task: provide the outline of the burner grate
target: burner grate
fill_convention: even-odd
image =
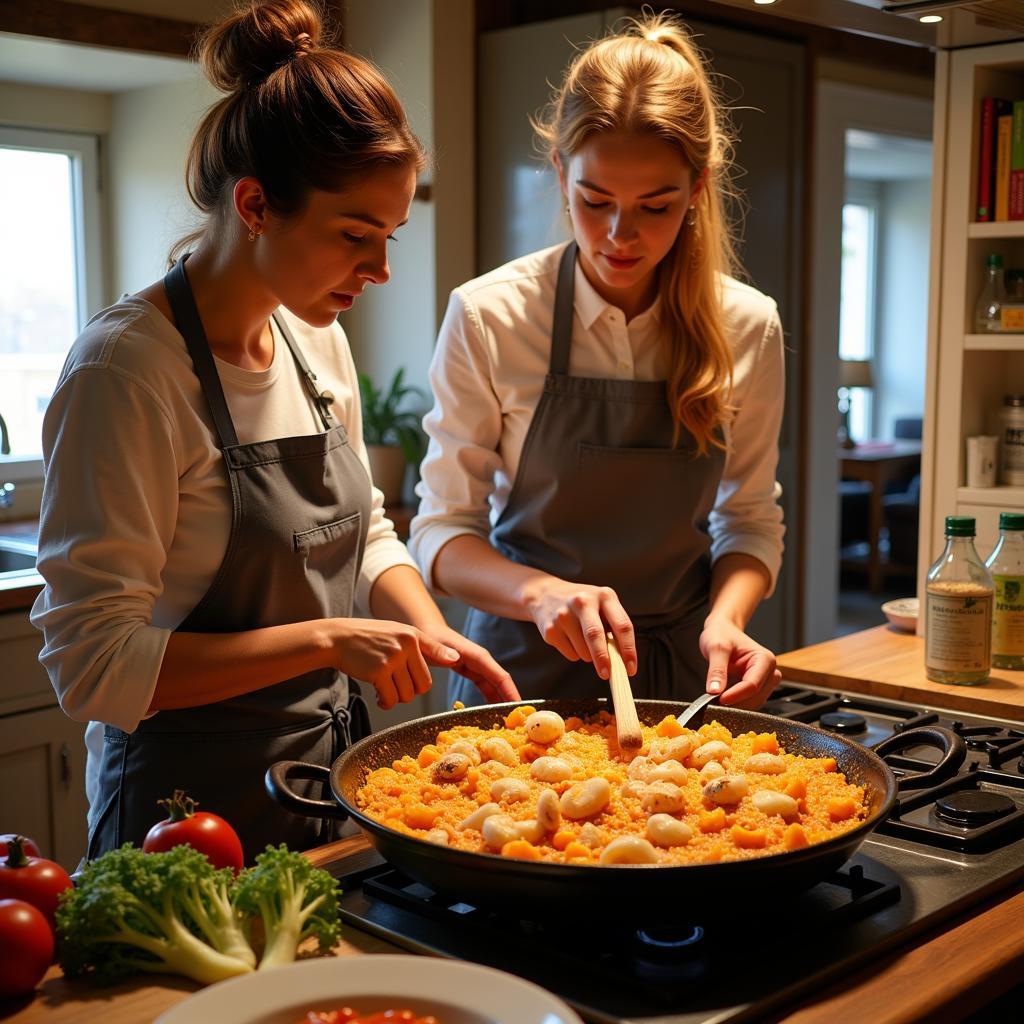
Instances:
[[[968,853],[979,853],[1006,845],[1024,835],[1024,779],[1002,772],[976,767],[938,786],[909,795],[901,795],[890,817],[877,826],[877,833],[913,840],[934,847]]]

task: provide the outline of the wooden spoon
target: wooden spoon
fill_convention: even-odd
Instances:
[[[632,693],[630,681],[620,652],[613,634],[609,631],[606,635],[610,665],[610,675],[609,682],[616,721],[617,741],[621,750],[637,750],[643,745],[643,739]]]

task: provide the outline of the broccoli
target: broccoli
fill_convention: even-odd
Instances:
[[[64,894],[56,915],[60,940],[59,961],[67,976],[91,975],[98,981],[111,983],[136,971],[183,974],[205,984],[252,971],[256,960],[239,916],[228,900],[233,878],[231,869],[215,869],[203,854],[184,844],[165,852],[148,854],[128,844],[86,864],[76,888]]]
[[[265,945],[258,970],[284,965],[294,961],[299,943],[310,936],[317,937],[320,952],[326,953],[336,944],[340,934],[337,897],[340,891],[337,881],[325,870],[314,868],[305,857],[282,846],[269,846],[256,859],[256,865],[242,872],[237,878],[233,898],[234,906],[244,913],[262,918],[265,931]]]

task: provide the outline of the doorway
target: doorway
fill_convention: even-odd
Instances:
[[[813,234],[812,333],[808,380],[808,466],[806,494],[804,642],[815,642],[885,622],[880,606],[886,599],[915,593],[916,545],[927,322],[931,175],[931,101],[826,81],[819,84],[816,123],[815,221]]]

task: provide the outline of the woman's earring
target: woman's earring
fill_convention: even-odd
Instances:
[[[697,220],[696,206],[690,206],[685,217],[685,222],[687,226],[692,226],[696,224]]]
[[[261,231],[261,227],[258,223],[254,223],[250,229],[248,235],[248,241],[253,244]]]

